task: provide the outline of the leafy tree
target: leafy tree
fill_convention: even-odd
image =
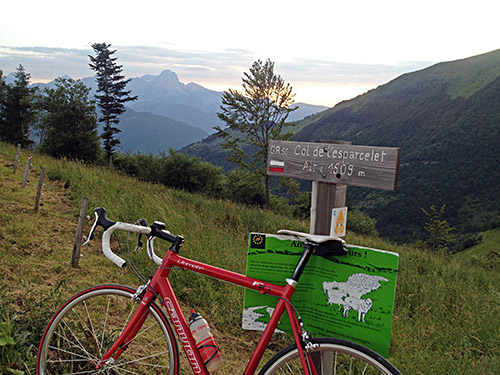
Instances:
[[[217,116],[228,125],[224,130],[218,126],[214,128],[217,136],[221,137],[224,141],[222,147],[229,151],[228,160],[236,164],[241,168],[257,175],[257,178],[264,182],[266,205],[269,209],[270,198],[269,178],[266,171],[268,148],[270,140],[287,139],[291,138],[292,133],[284,133],[284,127],[294,125],[286,122],[288,114],[299,107],[292,107],[294,100],[291,86],[274,72],[274,63],[268,59],[264,62],[257,60],[251,67],[249,73],[245,72],[242,81],[243,91],[229,89],[223,93],[222,98],[221,112]]]
[[[122,66],[116,63],[117,58],[113,56],[116,50],[110,50],[111,44],[101,43],[95,43],[91,45],[96,54],[96,57],[89,55],[91,61],[90,68],[96,72],[97,90],[100,94],[96,95],[97,100],[97,104],[101,112],[98,122],[104,122],[104,129],[101,137],[104,143],[104,147],[108,161],[111,164],[112,157],[115,151],[116,147],[120,144],[120,140],[115,135],[121,131],[115,125],[119,124],[119,116],[126,110],[124,104],[125,102],[137,100],[137,96],[130,96],[130,90],[125,90],[126,85],[129,83],[130,79],[126,79],[122,74]]]
[[[446,205],[444,203],[439,210],[433,205],[430,206],[429,212],[423,209],[422,210],[429,218],[428,222],[425,224],[424,228],[428,233],[428,238],[425,244],[434,251],[439,250],[446,250],[452,241],[455,236],[450,233],[454,228],[449,225],[446,220],[442,219],[445,209]]]
[[[7,142],[15,144],[19,143],[24,147],[28,146],[33,142],[30,139],[30,131],[34,124],[36,117],[35,94],[37,89],[29,87],[30,74],[26,73],[23,66],[20,64],[15,75],[15,80],[13,84],[4,84],[2,79],[1,90],[2,98],[0,107],[1,113],[0,119],[1,139]]]
[[[45,88],[43,95],[40,100],[42,115],[40,126],[42,131],[41,138],[41,150],[55,157],[65,157],[87,161],[96,161],[100,146],[97,131],[97,123],[95,113],[95,102],[89,99],[90,90],[82,82],[69,79],[57,78],[55,88]]]

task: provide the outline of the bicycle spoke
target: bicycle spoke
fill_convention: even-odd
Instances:
[[[99,347],[99,357],[102,357],[102,350],[101,350],[104,346],[104,341],[105,333],[107,325],[108,314],[109,312],[110,299],[108,296],[106,307],[105,317],[102,330],[101,337],[101,343]]]
[[[84,374],[116,374],[129,375],[162,374],[173,375],[177,373],[178,364],[173,362],[175,350],[175,339],[167,322],[158,307],[151,307],[144,325],[134,337],[127,340],[124,351],[114,363],[105,364],[99,371],[95,367],[101,360],[103,355],[113,344],[121,334],[135,312],[137,305],[130,297],[135,293],[127,288],[111,286],[104,286],[92,289],[71,299],[52,321],[41,345],[39,367],[39,375]]]
[[[364,375],[366,372],[368,368],[368,364],[366,364],[364,369],[363,370],[362,374],[360,375]]]
[[[126,345],[128,345],[135,340],[139,339],[142,335],[146,334],[147,331],[152,327],[154,327],[154,325],[152,322],[147,328],[143,328],[140,333],[138,333],[135,337],[131,338],[127,343],[126,341]]]
[[[168,369],[170,367],[161,365],[155,365],[148,363],[135,363],[142,366],[144,366],[154,368],[164,369]],[[115,372],[118,370],[130,373],[136,374],[136,372],[125,368],[123,368],[120,366],[111,366],[113,367],[109,367],[109,369],[114,371]],[[142,372],[137,372],[137,374],[142,374]]]
[[[85,348],[80,341],[69,325],[68,325],[66,321],[63,321],[62,323],[69,331],[76,341],[77,341],[78,345],[73,344],[74,343],[64,336],[60,335],[60,337],[66,340],[67,342],[80,349],[90,358],[96,359],[96,357],[91,355]],[[59,335],[59,332],[57,332],[55,333]]]
[[[99,351],[99,357],[101,356],[101,352],[99,344],[99,341],[96,335],[92,319],[88,310],[86,301],[83,301],[83,305],[85,309],[89,324],[90,324],[90,331],[95,341],[96,345],[96,347]]]
[[[60,374],[63,375],[75,375],[90,374],[95,373],[96,370],[95,369],[91,369],[93,370],[82,371],[67,373]]]
[[[124,322],[123,326],[120,332],[120,336],[122,334],[129,321],[132,316],[136,306],[134,305],[132,305],[129,310],[129,311],[128,315]]]
[[[51,363],[62,362],[71,362],[86,361],[89,359],[77,353],[71,352],[70,351],[55,347],[49,346],[49,349],[57,351],[76,356],[77,357],[81,357],[81,359],[63,359],[51,360],[47,360],[47,362],[53,362]]]
[[[123,372],[136,375],[141,375],[141,373],[139,372],[132,371],[127,369],[119,368],[120,372],[118,372],[116,373],[121,374]],[[109,370],[117,371],[118,367],[113,367]]]
[[[119,363],[120,365],[121,366],[129,364],[136,363],[139,361],[145,360],[150,358],[157,357],[163,355],[167,353],[167,351],[166,351],[158,353],[154,354],[153,354],[140,358],[121,363]],[[149,363],[148,365],[150,365]]]

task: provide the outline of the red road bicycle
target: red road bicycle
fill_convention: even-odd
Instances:
[[[159,267],[146,284],[136,289],[119,285],[102,285],[89,288],[76,294],[61,306],[51,319],[43,335],[39,348],[37,363],[37,375],[84,374],[180,374],[179,355],[175,331],[194,374],[209,374],[197,349],[196,344],[169,280],[171,270],[177,267],[205,275],[277,297],[277,306],[246,367],[244,374],[253,375],[284,312],[288,314],[295,343],[277,353],[260,369],[259,374],[301,374],[310,375],[353,374],[401,374],[398,370],[385,359],[373,351],[356,343],[336,338],[312,338],[304,328],[304,324],[290,301],[302,273],[313,253],[328,255],[343,255],[347,250],[344,241],[335,237],[311,235],[303,233],[284,230],[277,232],[294,236],[304,242],[304,251],[293,273],[284,286],[277,285],[179,256],[179,252],[184,242],[183,237],[170,234],[163,223],[157,221],[147,227],[144,219],[139,225],[112,221],[108,219],[104,208],[96,208],[95,213],[96,218],[88,239],[92,239],[97,225],[103,227],[102,249],[107,258],[120,267],[125,266],[125,260],[113,253],[110,247],[110,237],[116,229],[147,235],[147,251],[150,258]],[[172,243],[163,260],[155,254],[153,243],[156,238]],[[168,319],[159,305],[163,306],[168,315]]]

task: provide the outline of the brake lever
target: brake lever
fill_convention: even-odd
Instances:
[[[134,252],[136,252],[143,246],[143,242],[141,240],[142,234],[139,234],[138,239],[137,247],[135,248]],[[147,220],[145,219],[139,219],[138,222],[139,225],[147,227]]]
[[[94,233],[97,226],[98,218],[98,213],[96,212],[94,212],[95,216],[95,220],[92,226],[86,241],[81,245],[84,246],[88,244],[94,237]]]

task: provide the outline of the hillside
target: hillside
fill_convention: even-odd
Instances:
[[[137,112],[129,108],[126,111],[121,117],[119,127],[121,131],[118,136],[121,142],[120,147],[120,151],[125,152],[131,151],[133,153],[137,152],[157,154],[161,152],[168,152],[169,148],[179,149],[187,145],[206,137],[208,133],[201,129],[182,122],[176,121],[166,117],[146,112]]]
[[[482,242],[460,253],[456,254],[456,256],[463,257],[471,257],[486,258],[494,260],[500,257],[500,228],[495,228],[482,233]]]
[[[355,202],[377,220],[379,233],[397,240],[411,240],[421,232],[426,218],[419,209],[446,204],[446,219],[457,228],[458,233],[479,231],[492,220],[496,219],[500,210],[500,164],[498,160],[500,148],[500,50],[462,60],[437,64],[421,71],[405,74],[388,83],[352,100],[343,102],[319,115],[314,122],[314,116],[309,119],[309,124],[296,134],[295,139],[305,141],[316,141],[330,139],[339,139],[362,145],[402,147],[402,154],[398,188],[396,193],[381,192],[364,189],[349,189]],[[394,215],[398,217],[397,223],[393,219]]]
[[[455,234],[480,231],[499,216],[500,210],[500,164],[497,159],[500,152],[500,49],[489,53],[461,60],[440,63],[420,71],[405,74],[358,97],[338,104],[334,107],[298,122],[294,139],[301,141],[343,140],[358,145],[401,147],[402,153],[398,187],[396,192],[385,192],[368,189],[349,187],[348,193],[352,202],[378,221],[377,229],[382,236],[401,242],[418,240],[424,233],[424,225],[427,219],[420,208],[428,209],[432,205],[439,207],[446,203],[445,219],[457,229]],[[186,148],[186,152],[216,163],[224,163],[225,153],[219,148],[216,138],[212,137]]]
[[[245,272],[249,231],[260,231],[273,233],[278,229],[307,230],[307,223],[291,220],[260,209],[239,206],[230,202],[211,199],[141,182],[102,168],[64,160],[57,160],[33,153],[33,166],[27,186],[21,188],[23,162],[16,174],[11,173],[16,147],[0,143],[0,261],[2,265],[2,291],[0,295],[0,336],[5,342],[0,360],[0,373],[32,374],[37,346],[43,329],[53,311],[76,291],[95,284],[113,282],[137,286],[140,282],[130,268],[119,269],[104,258],[99,248],[100,234],[83,250],[79,268],[70,268],[72,244],[82,195],[90,198],[90,210],[97,205],[107,207],[110,219],[132,221],[140,217],[163,220],[174,234],[182,233],[187,239],[181,253],[188,257],[228,268],[237,272]],[[405,374],[434,374],[457,373],[468,375],[500,373],[500,260],[477,257],[449,257],[442,254],[433,254],[406,246],[398,246],[373,238],[363,238],[350,233],[346,240],[350,243],[398,252],[400,256],[398,279],[389,359]],[[207,317],[226,358],[226,365],[219,374],[225,375],[242,373],[248,356],[254,348],[258,333],[240,330],[243,291],[230,285],[179,270],[174,272],[173,283],[186,315],[192,307]],[[37,214],[32,210],[41,165],[47,168],[41,206]],[[147,275],[151,267],[143,250],[132,255],[140,270]],[[277,350],[285,345],[286,337],[278,334],[270,349]],[[120,245],[125,255],[127,244],[126,236],[120,236]],[[19,161],[26,161],[29,152],[23,149]],[[85,229],[87,234],[91,224],[87,222]]]

